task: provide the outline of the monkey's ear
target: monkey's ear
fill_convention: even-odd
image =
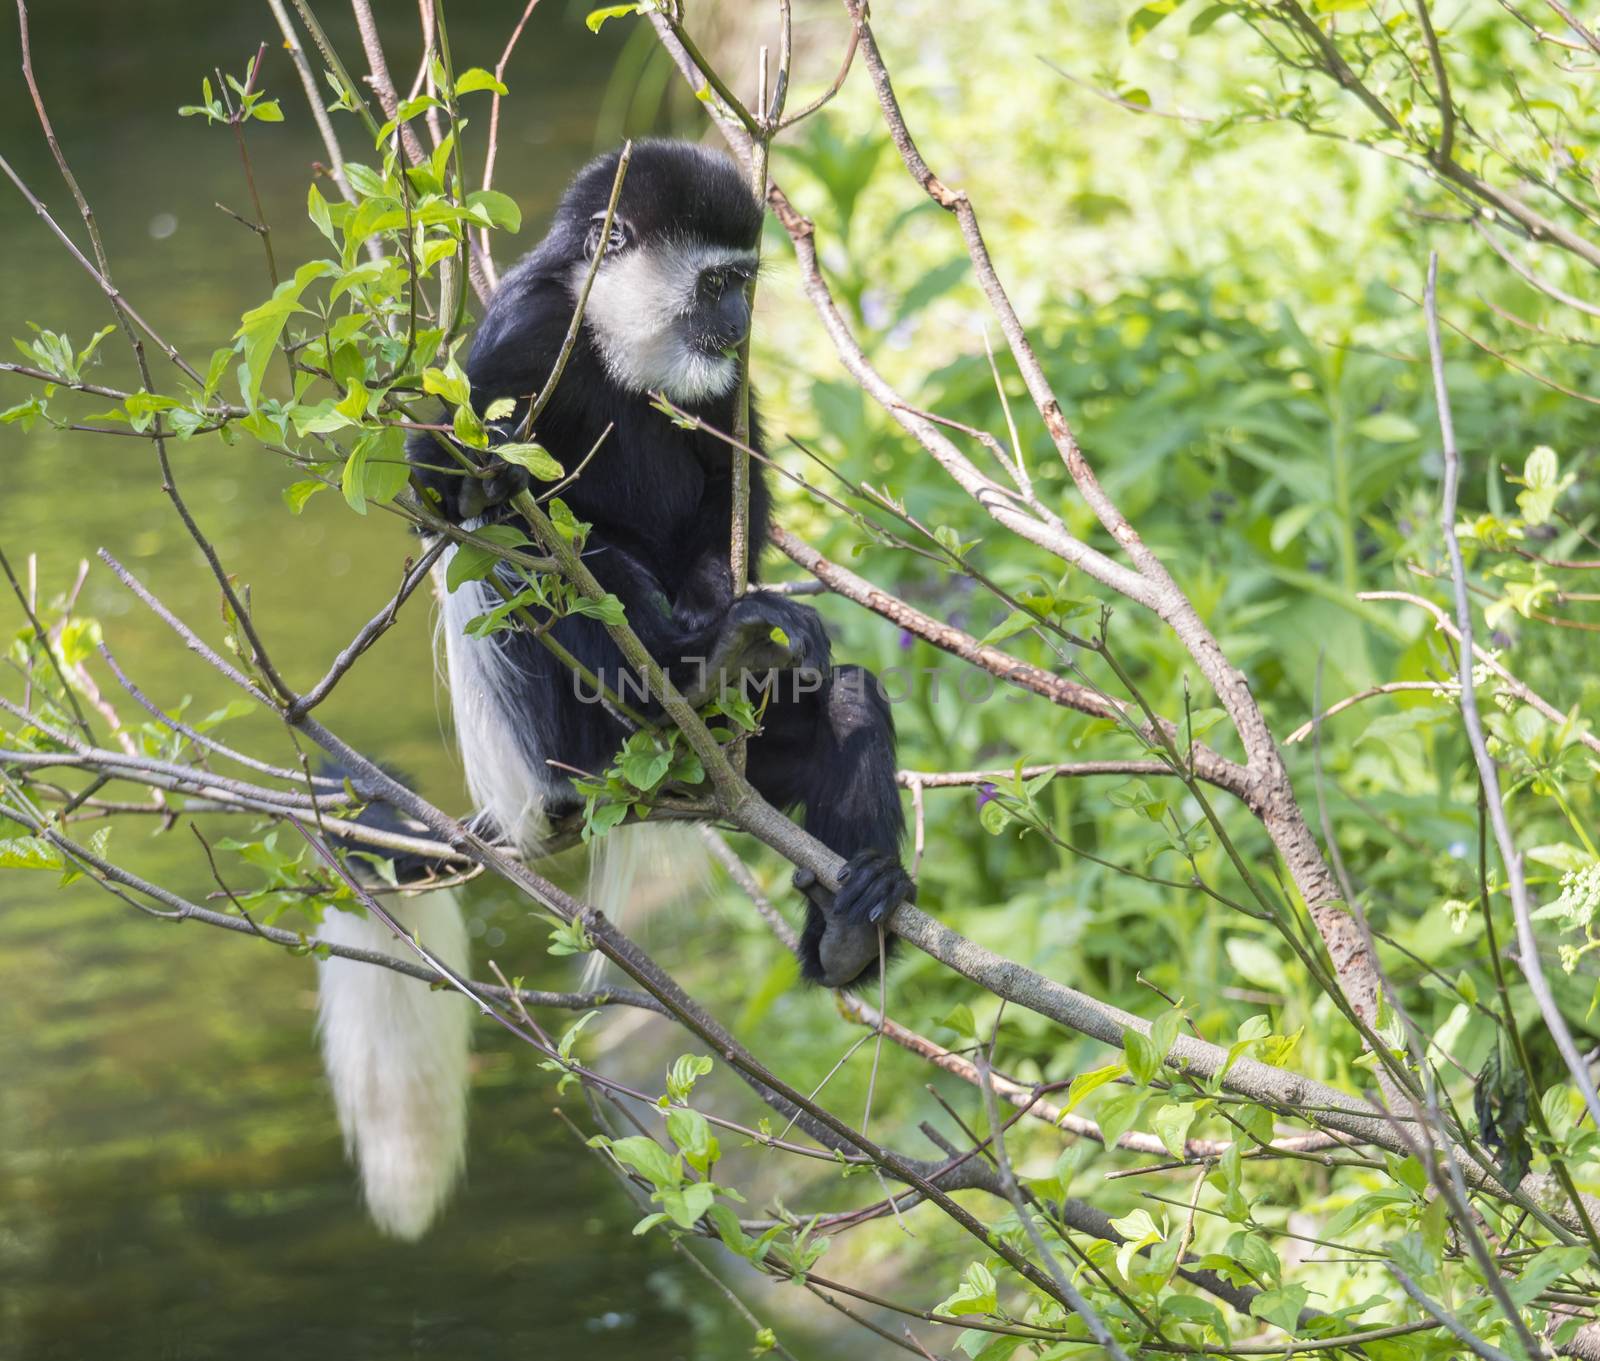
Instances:
[[[607,254],[613,254],[626,248],[632,242],[633,234],[630,225],[622,218],[614,215],[605,247]],[[600,248],[602,234],[605,228],[605,211],[592,215],[587,233],[585,244],[585,259],[592,260]]]

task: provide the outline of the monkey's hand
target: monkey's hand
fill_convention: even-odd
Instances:
[[[852,856],[841,873],[841,886],[837,893],[829,892],[810,869],[797,870],[791,881],[821,915],[825,924],[817,950],[822,972],[820,981],[829,988],[847,987],[879,960],[879,932],[902,902],[915,902],[916,887],[894,853],[867,848]]]
[[[831,648],[818,612],[777,595],[757,591],[736,601],[729,610],[690,696],[693,703],[702,703],[751,674],[759,675],[779,671],[825,673],[831,665]]]
[[[529,470],[519,465],[491,457],[478,475],[470,474],[462,476],[456,498],[456,520],[463,521],[481,517],[509,501],[513,497],[530,486],[531,476]]]

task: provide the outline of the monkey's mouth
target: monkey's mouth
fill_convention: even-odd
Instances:
[[[709,358],[737,359],[739,350],[745,336],[742,331],[736,335],[730,335],[725,332],[696,335],[691,342],[692,348],[698,353]]]
[[[749,310],[745,307],[729,306],[717,309],[706,309],[693,318],[687,329],[689,345],[698,353],[709,358],[736,357],[736,352],[749,332]]]

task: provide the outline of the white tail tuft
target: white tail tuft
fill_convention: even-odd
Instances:
[[[639,907],[650,911],[709,888],[709,857],[704,844],[689,823],[666,821],[621,825],[591,843],[586,900],[614,923],[630,931],[638,929],[638,920],[628,921],[631,909]],[[586,989],[597,986],[606,966],[605,956],[597,952],[588,957],[580,986]]]
[[[333,957],[319,962],[319,1032],[323,1056],[347,1150],[359,1165],[366,1202],[376,1225],[385,1233],[409,1241],[421,1237],[444,1204],[464,1168],[471,1004],[459,994],[432,990],[427,983],[379,966]],[[459,906],[452,892],[438,890],[403,899],[392,912],[435,955],[454,969],[466,969],[469,942]],[[317,936],[327,942],[405,957],[409,951],[378,919],[329,908]]]

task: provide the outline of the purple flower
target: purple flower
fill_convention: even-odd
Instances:
[[[996,787],[991,783],[985,783],[978,786],[977,795],[977,807],[981,809],[986,804],[997,797]]]
[[[898,643],[900,650],[905,651],[909,651],[914,647],[916,639],[914,635],[909,630],[903,629],[899,632]]]

